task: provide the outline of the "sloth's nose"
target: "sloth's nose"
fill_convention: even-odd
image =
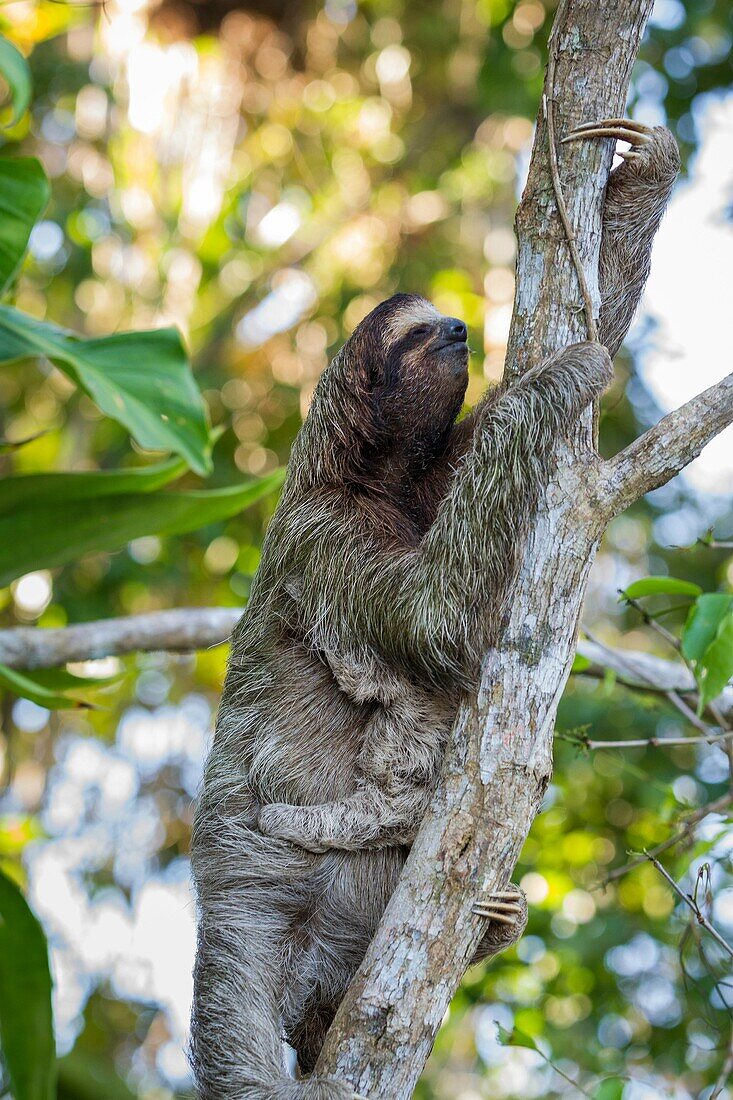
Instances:
[[[456,318],[448,318],[446,327],[448,339],[457,342],[464,342],[467,337],[467,328],[464,322]]]

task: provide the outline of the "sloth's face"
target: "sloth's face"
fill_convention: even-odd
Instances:
[[[430,456],[439,452],[461,409],[468,381],[467,328],[460,319],[443,315],[427,300],[417,295],[397,294],[379,305],[361,321],[345,346],[340,364],[346,378],[351,374],[353,391],[362,406],[353,413],[361,423],[372,424],[376,445],[383,456],[401,454],[403,460],[423,466]]]
[[[385,319],[383,334],[385,349],[385,374],[380,403],[385,421],[398,433],[411,437],[420,449],[434,449],[453,424],[462,405],[468,380],[468,360],[467,329],[465,323],[457,318],[443,315],[424,299],[413,297],[398,302]]]
[[[407,304],[397,308],[386,324],[387,361],[393,368],[399,363],[398,382],[409,389],[412,378],[418,380],[428,389],[435,387],[436,396],[453,392],[460,387],[462,397],[468,380],[468,362],[467,327],[462,320],[442,314],[425,299],[413,298]]]

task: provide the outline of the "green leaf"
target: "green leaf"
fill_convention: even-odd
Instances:
[[[682,634],[682,653],[689,660],[700,661],[708,647],[715,638],[721,623],[733,607],[733,596],[721,593],[705,593],[699,597],[690,610]]]
[[[179,477],[187,470],[187,463],[181,459],[174,459],[158,464],[115,471],[97,471],[85,473],[57,473],[18,475],[0,480],[0,516],[13,513],[17,509],[26,510],[45,502],[60,503],[130,493],[149,493],[165,486]]]
[[[44,501],[28,509],[16,508],[12,513],[0,516],[0,588],[19,576],[37,569],[64,565],[89,552],[117,550],[140,536],[180,534],[235,515],[278,488],[282,482],[285,471],[280,469],[258,480],[218,490],[105,496],[75,501]]]
[[[32,90],[32,84],[29,66],[23,54],[10,42],[5,38],[0,36],[0,72],[7,83],[11,93],[13,106],[13,113],[11,124],[15,123],[25,112],[30,102]]]
[[[716,698],[726,687],[733,676],[733,614],[728,614],[721,623],[714,640],[705,652],[700,662],[704,673],[701,679],[701,706],[703,707]]]
[[[607,1077],[598,1086],[593,1095],[593,1100],[622,1100],[626,1080],[618,1077]]]
[[[510,1032],[497,1022],[497,1036],[498,1040],[502,1045],[521,1046],[541,1053],[532,1037],[514,1026]]]
[[[625,590],[621,592],[621,598],[628,600],[654,595],[680,595],[697,596],[702,593],[701,587],[694,583],[667,576],[650,576],[635,582]]]
[[[50,191],[48,182],[40,162],[33,158],[0,158],[0,294],[4,292],[13,279],[25,253],[32,228],[48,202]]]
[[[211,446],[204,403],[191,372],[179,333],[173,328],[116,334],[108,337],[86,340],[53,325],[41,322],[7,306],[0,306],[0,364],[36,357],[47,357],[87,393],[103,412],[123,425],[144,449],[170,451],[182,456],[197,473],[205,475],[211,471]]]
[[[586,657],[579,653],[575,653],[571,670],[572,673],[579,673],[591,667],[591,661]]]
[[[17,886],[0,871],[0,1039],[14,1100],[51,1100],[55,1095],[55,1049],[52,1024],[51,983],[46,940],[42,929]]]
[[[36,673],[21,672],[0,664],[0,687],[29,700],[44,708],[51,710],[83,708],[90,708],[89,704],[66,694],[53,685],[53,681],[40,672]],[[93,684],[91,680],[74,677],[79,682],[78,686]],[[53,670],[59,672],[63,670]]]

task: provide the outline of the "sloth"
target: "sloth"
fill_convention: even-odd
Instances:
[[[679,167],[677,147],[668,131],[612,118],[577,128],[568,138],[622,137],[632,146],[607,186],[600,266],[600,343],[576,343],[530,369],[517,382],[493,389],[459,420],[468,378],[467,330],[462,320],[442,315],[423,297],[397,293],[363,319],[322,377],[293,448],[281,500],[268,529],[247,609],[235,631],[216,729],[196,813],[192,855],[200,918],[194,982],[191,1059],[201,1100],[354,1100],[350,1085],[312,1073],[328,1028],[386,907],[437,782],[444,747],[463,694],[476,689],[482,657],[500,637],[534,508],[548,481],[555,443],[611,381],[611,360],[628,329],[649,269],[650,247]],[[486,922],[476,958],[490,957],[516,940],[526,923],[526,902],[516,887],[476,900],[477,921]],[[283,1038],[297,1052],[298,1080],[284,1070]]]

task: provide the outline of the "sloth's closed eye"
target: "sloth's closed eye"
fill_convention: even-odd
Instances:
[[[418,336],[424,335],[428,334],[430,330],[430,325],[425,324],[414,327],[412,330],[412,334]]]

